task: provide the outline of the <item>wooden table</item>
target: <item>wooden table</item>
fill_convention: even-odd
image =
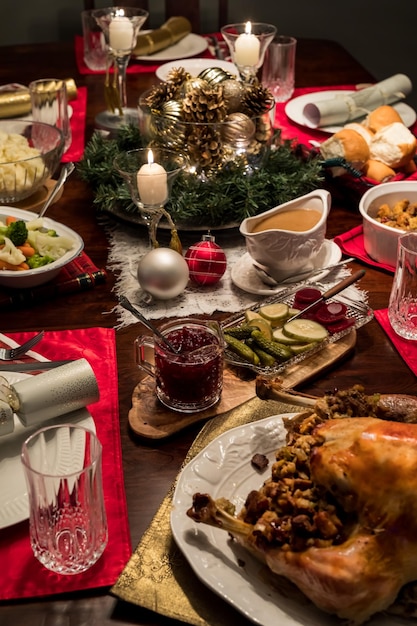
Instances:
[[[136,546],[179,470],[185,455],[201,426],[195,425],[172,440],[147,443],[136,439],[129,430],[127,418],[133,390],[138,381],[138,372],[133,362],[132,342],[142,328],[137,324],[117,332],[117,349],[119,376],[120,420],[125,481],[132,545]],[[369,392],[377,391],[415,393],[415,377],[397,353],[377,322],[373,320],[358,332],[357,346],[353,355],[319,379],[309,383],[303,390],[317,395],[335,387],[346,388],[358,382],[363,383]],[[59,623],[48,621],[48,613],[62,610],[69,619],[64,624],[87,624],[91,625],[120,624],[162,625],[175,623],[135,606],[121,602],[102,591],[97,591],[44,601],[8,603],[0,606],[0,621],[3,626],[37,626]],[[73,77],[79,86],[86,85],[88,90],[87,140],[93,132],[95,115],[103,109],[103,77],[98,75],[79,76],[72,44],[55,43],[1,48],[0,84],[15,82],[27,84],[32,80],[44,76]],[[0,327],[2,331],[51,330],[101,326],[113,327],[117,321],[115,315],[102,313],[111,310],[115,303],[113,276],[109,275],[107,283],[91,291],[62,297],[24,311],[0,312]],[[328,40],[300,40],[297,49],[297,87],[371,82],[374,78],[339,45]],[[61,200],[49,210],[48,215],[78,231],[84,240],[86,252],[100,268],[106,265],[108,246],[104,230],[97,224],[91,189],[74,173]],[[393,276],[368,267],[360,286],[369,292],[369,304],[375,309],[387,307]],[[334,207],[329,217],[327,237],[332,237],[349,229],[361,222],[358,211]],[[157,81],[153,73],[128,75],[128,103],[134,106],[140,93]],[[352,270],[360,269],[361,264],[352,264]],[[88,622],[82,620],[87,610]]]

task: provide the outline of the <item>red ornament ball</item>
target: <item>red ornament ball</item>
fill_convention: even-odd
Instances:
[[[190,246],[185,255],[185,259],[188,265],[189,269],[190,280],[196,284],[201,285],[212,285],[218,282],[225,272],[227,266],[226,255],[220,246],[215,243],[215,238],[209,234],[203,236],[202,240]]]

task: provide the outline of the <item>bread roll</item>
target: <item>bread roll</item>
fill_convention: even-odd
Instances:
[[[369,159],[365,164],[363,169],[363,173],[368,177],[378,182],[387,182],[397,174],[394,170],[383,163],[372,159]]]
[[[381,162],[392,168],[399,168],[407,164],[412,158],[416,151],[416,138],[404,124],[399,122],[395,122],[382,128],[375,134],[370,146],[370,158]]]
[[[365,163],[370,157],[370,150],[366,141],[363,136],[354,130],[343,128],[321,144],[320,148],[320,152],[324,159],[331,159],[337,157],[342,157],[355,168],[361,170]],[[336,176],[344,174],[347,171],[342,167],[332,168],[332,174]]]
[[[344,128],[347,129],[353,130],[357,132],[364,138],[368,145],[371,143],[374,133],[369,129],[362,124],[356,122],[352,122],[345,125]]]
[[[376,133],[382,128],[396,122],[403,123],[402,119],[398,112],[392,106],[384,105],[377,108],[368,114],[364,122],[364,124],[371,132]]]

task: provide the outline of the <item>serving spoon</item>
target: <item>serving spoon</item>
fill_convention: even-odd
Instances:
[[[158,328],[151,323],[139,310],[134,307],[128,299],[124,296],[119,296],[119,302],[121,306],[130,312],[146,326],[150,330],[162,340],[165,345],[169,348],[172,353],[178,353],[178,351],[168,339],[160,332]]]

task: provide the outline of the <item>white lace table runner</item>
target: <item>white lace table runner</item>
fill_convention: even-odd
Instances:
[[[237,313],[265,299],[265,295],[259,296],[245,292],[233,284],[231,277],[231,270],[247,251],[243,237],[234,230],[213,233],[217,244],[224,250],[227,260],[227,269],[221,280],[217,284],[210,286],[198,286],[190,283],[182,294],[169,300],[154,300],[148,304],[144,300],[144,293],[139,284],[136,276],[138,263],[141,257],[150,250],[146,232],[141,226],[135,227],[124,224],[106,224],[110,243],[108,267],[116,276],[115,293],[117,298],[123,294],[151,320],[175,317],[183,317],[196,315],[209,316],[217,311]],[[340,268],[319,281],[322,289],[328,289],[350,273],[347,268]],[[114,309],[118,320],[117,328],[122,328],[138,322],[132,314],[117,304]],[[201,239],[202,232],[180,234],[184,250]],[[366,299],[366,295],[354,285],[344,291],[344,296],[357,301]],[[160,245],[168,245],[169,232],[158,233]]]

